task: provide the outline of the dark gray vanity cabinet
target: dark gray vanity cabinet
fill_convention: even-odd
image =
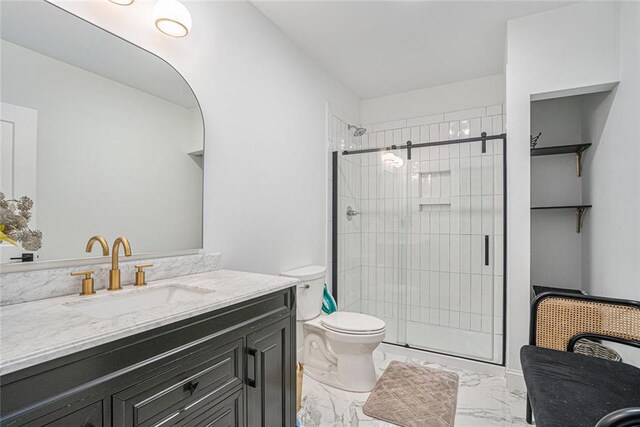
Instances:
[[[295,425],[295,289],[287,289],[253,300],[155,329],[6,375],[0,378],[0,426],[15,426],[98,427],[105,426],[129,427],[174,426],[260,426],[271,427]]]

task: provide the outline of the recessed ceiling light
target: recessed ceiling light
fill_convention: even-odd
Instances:
[[[130,5],[135,1],[133,0],[108,0],[115,4],[126,6]]]
[[[184,37],[190,32],[192,25],[192,20],[191,15],[188,10],[183,4],[176,0],[159,0],[155,5],[153,9],[153,16],[156,27],[162,32],[173,37]]]

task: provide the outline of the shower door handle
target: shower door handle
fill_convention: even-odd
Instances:
[[[489,266],[489,237],[490,236],[486,235],[484,237],[484,264],[485,266]]]

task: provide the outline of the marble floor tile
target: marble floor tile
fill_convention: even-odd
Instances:
[[[525,418],[525,401],[524,394],[515,394],[508,391],[505,378],[432,363],[424,360],[402,356],[380,348],[374,352],[374,361],[379,376],[393,360],[456,372],[460,378],[455,426],[483,427],[504,426],[526,426]],[[303,382],[302,408],[299,414],[302,427],[337,426],[346,426],[371,427],[392,426],[394,425],[367,416],[361,411],[370,393],[354,393],[341,390],[320,383],[305,375]]]

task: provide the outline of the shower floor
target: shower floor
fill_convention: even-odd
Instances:
[[[407,329],[407,340],[413,348],[433,351],[497,364],[502,362],[493,356],[500,355],[502,351],[502,336],[478,331],[463,330],[417,322],[407,321],[406,325]],[[398,319],[377,316],[385,321],[387,333],[383,342],[394,344],[399,342],[397,331]],[[465,343],[464,348],[465,354],[460,354],[461,342]]]

